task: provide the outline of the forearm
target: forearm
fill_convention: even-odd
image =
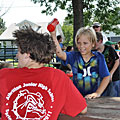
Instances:
[[[87,107],[83,110],[84,112],[83,114],[82,112],[78,114],[78,115],[74,117],[64,114],[60,113],[60,114],[57,120],[80,120],[80,115],[88,113],[87,112]]]
[[[110,76],[106,76],[108,77],[104,77],[99,87],[96,92],[97,94],[101,95],[109,83],[110,81]]]
[[[66,53],[63,51],[62,50],[56,37],[56,32],[54,31],[55,32],[51,32],[51,36],[52,36],[54,43],[55,41],[56,49],[56,54],[60,59],[65,60],[66,60]]]
[[[120,64],[119,62],[119,58],[118,60],[116,60],[114,65],[110,72],[110,73],[112,76]]]

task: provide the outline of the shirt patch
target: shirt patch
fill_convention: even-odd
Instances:
[[[78,63],[78,69],[77,76],[75,80],[75,84],[82,94],[86,94],[88,90],[89,93],[91,90],[91,93],[94,88],[97,89],[97,85],[96,87],[98,76],[98,68],[97,61],[96,57],[92,57],[94,58],[91,58],[89,62],[86,63],[82,60],[84,59],[79,59],[77,63]]]
[[[39,120],[48,120],[50,117],[52,113],[53,106],[54,100],[54,96],[51,90],[46,86],[41,83],[23,83],[23,85],[19,85],[14,88],[7,94],[6,99],[7,101],[6,106],[11,106],[12,104],[12,108],[10,108],[6,109],[6,113],[5,114],[8,119],[10,120],[14,119],[12,117],[13,113],[15,117],[16,115],[16,119],[21,119],[28,120],[32,119]],[[49,102],[49,106],[45,107],[46,102]],[[38,91],[33,90],[37,88],[35,87],[39,88],[36,90],[41,89]],[[10,99],[12,99],[12,102],[9,102]],[[50,99],[48,99],[46,101],[46,97]],[[43,92],[42,92],[39,91],[43,91],[44,91],[44,95]],[[14,98],[12,97],[15,96]],[[31,88],[33,89],[30,89]]]

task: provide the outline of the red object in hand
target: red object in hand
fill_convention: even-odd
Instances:
[[[57,24],[58,26],[59,22],[58,19],[54,18],[48,25],[47,28],[49,32],[53,32],[55,29]]]

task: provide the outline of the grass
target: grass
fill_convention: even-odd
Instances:
[[[13,59],[6,59],[6,62],[8,62],[12,64],[14,64],[12,65],[16,68],[18,66],[18,62],[14,61],[16,62],[13,62]],[[46,64],[43,66],[48,67],[55,67],[51,64]]]

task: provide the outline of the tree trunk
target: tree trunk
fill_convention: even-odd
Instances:
[[[73,40],[73,44],[75,51],[76,49],[75,40],[75,36],[77,31],[79,28],[84,26],[83,19],[83,0],[72,0],[73,10],[73,24],[74,28],[72,29],[74,29]]]

